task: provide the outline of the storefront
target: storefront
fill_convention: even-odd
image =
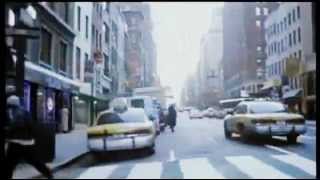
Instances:
[[[73,129],[72,114],[72,96],[77,93],[78,88],[70,83],[65,82],[58,78],[30,68],[26,68],[25,82],[24,103],[25,108],[31,112],[33,119],[42,124],[45,124],[53,128],[56,133],[61,132],[67,132]]]

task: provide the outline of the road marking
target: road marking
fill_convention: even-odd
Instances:
[[[250,156],[227,156],[229,157],[225,157],[227,161],[234,165],[244,173],[248,175],[250,177],[256,179],[266,179],[264,178],[273,179],[292,179],[293,177],[286,174],[269,165],[266,164],[260,160]]]
[[[190,159],[180,160],[179,165],[180,163],[181,170],[185,179],[224,179],[224,177],[215,169],[212,166],[208,161],[208,159],[204,158],[192,158],[194,159]]]
[[[294,154],[289,154],[291,155],[272,155],[272,157],[286,163],[299,168],[300,169],[306,172],[311,175],[316,176],[316,164],[314,161],[310,160],[298,155]]]
[[[105,166],[91,167],[80,175],[77,179],[104,179],[108,178],[111,174],[118,166],[116,165],[109,165]]]
[[[294,153],[281,148],[271,145],[265,145],[265,147],[266,147],[273,150],[278,151],[282,153],[289,154],[294,154]]]
[[[131,170],[128,176],[127,175],[127,179],[160,179],[161,174],[162,170],[162,163],[160,162],[153,162],[149,163],[140,163],[135,165]]]
[[[169,155],[169,160],[167,161],[175,161],[176,160],[174,151],[172,150],[170,150]]]

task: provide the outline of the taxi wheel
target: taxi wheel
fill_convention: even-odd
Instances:
[[[293,135],[288,135],[287,138],[288,143],[291,144],[296,144],[297,143],[297,139],[298,135],[297,135],[291,134]]]

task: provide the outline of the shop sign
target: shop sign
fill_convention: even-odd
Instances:
[[[50,113],[52,111],[54,107],[54,103],[52,97],[49,97],[47,100],[47,108]]]

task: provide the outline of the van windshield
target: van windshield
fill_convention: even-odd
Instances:
[[[131,100],[131,106],[137,108],[144,108],[144,100],[142,99],[133,99],[135,100]]]

